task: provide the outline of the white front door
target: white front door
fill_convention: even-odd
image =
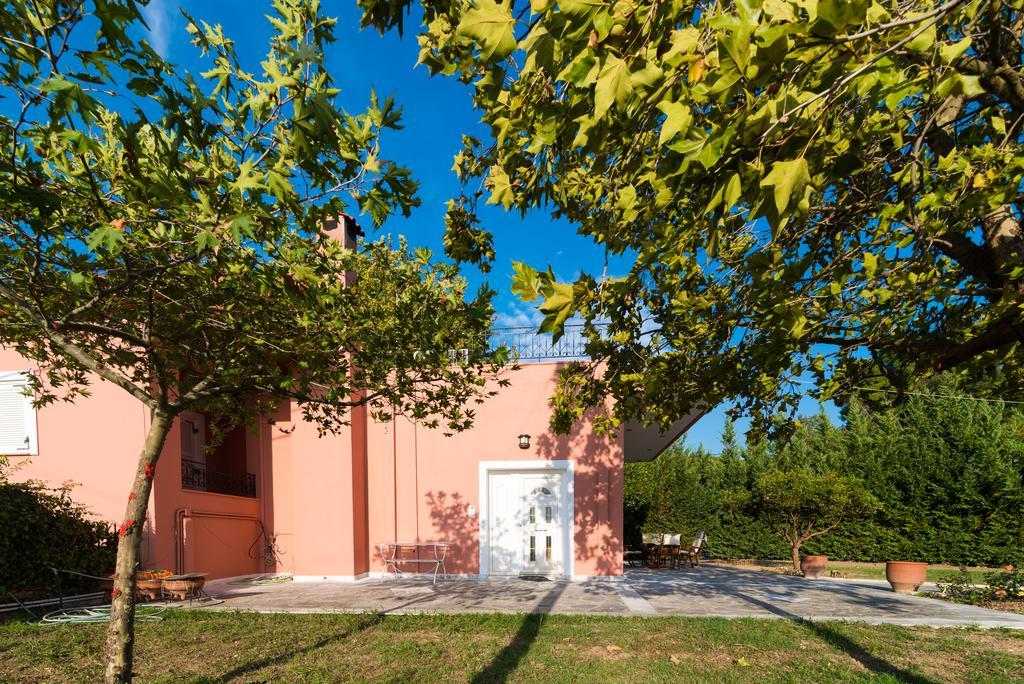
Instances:
[[[489,475],[487,534],[489,546],[489,570],[491,575],[518,575],[522,574],[559,575],[566,572],[565,544],[566,508],[564,504],[564,476],[562,472],[494,472]]]

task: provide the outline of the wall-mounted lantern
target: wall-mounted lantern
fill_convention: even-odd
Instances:
[[[530,434],[520,434],[518,438],[519,440],[519,448],[524,449],[528,449],[530,446]]]

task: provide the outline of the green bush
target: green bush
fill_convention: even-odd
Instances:
[[[932,385],[930,396],[915,396],[898,409],[872,413],[854,400],[844,409],[845,424],[839,428],[822,415],[809,418],[786,440],[738,445],[731,424],[726,429],[720,455],[675,446],[653,462],[626,464],[626,540],[637,540],[641,531],[693,533],[700,529],[708,533],[708,551],[717,558],[788,559],[788,546],[763,522],[755,485],[763,473],[799,469],[858,480],[877,502],[874,512],[845,522],[827,535],[808,540],[803,551],[840,560],[863,561],[911,560],[956,565],[1020,565],[1024,559],[1024,413],[1001,404],[955,397],[970,392],[947,379]]]
[[[91,519],[87,511],[71,499],[72,486],[49,488],[39,482],[12,482],[8,480],[9,465],[0,457],[0,594],[28,590],[55,591],[59,582],[49,566],[100,576],[112,573],[116,550],[116,536],[107,524]],[[63,579],[65,591],[89,588],[94,582],[65,575]]]
[[[984,586],[975,586],[971,574],[964,571],[943,578],[937,583],[941,597],[955,602],[973,604],[982,604],[1005,601],[1024,601],[1024,571],[1008,565],[1004,569],[985,574]]]

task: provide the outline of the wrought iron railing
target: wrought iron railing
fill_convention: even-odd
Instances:
[[[208,470],[205,463],[182,459],[181,468],[182,487],[186,489],[254,498],[256,498],[256,491],[255,474],[243,472],[239,473],[227,473]]]
[[[516,327],[492,328],[489,340],[490,347],[494,349],[503,345],[510,349],[512,356],[522,360],[573,359],[581,360],[588,358],[586,348],[587,340],[584,335],[582,325],[567,325],[564,330],[564,334],[555,343],[551,335],[538,333],[536,327]]]

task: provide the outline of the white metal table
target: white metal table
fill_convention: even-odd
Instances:
[[[447,553],[453,542],[443,541],[420,541],[418,542],[388,542],[376,544],[384,565],[385,576],[390,570],[396,577],[408,574],[416,574],[402,570],[401,565],[410,564],[420,567],[422,565],[433,565],[433,569],[427,568],[428,572],[432,572],[434,584],[439,572],[443,575],[447,575],[445,564]],[[415,557],[407,557],[402,554],[403,549],[415,549]],[[421,557],[420,549],[428,549],[432,552],[425,557]]]

